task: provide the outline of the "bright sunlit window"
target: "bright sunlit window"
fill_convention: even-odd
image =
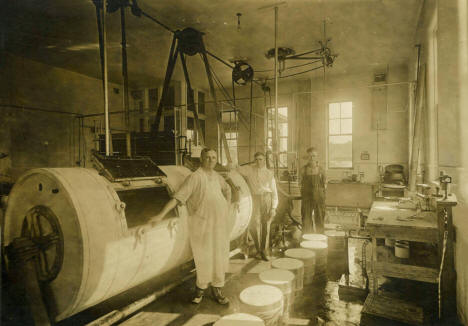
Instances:
[[[288,164],[287,160],[288,156],[288,107],[278,107],[278,123],[279,161],[279,168],[287,168]],[[268,108],[268,124],[267,128],[268,132],[267,137],[267,144],[268,148],[273,149],[273,134],[275,126],[275,108]]]
[[[330,103],[328,108],[329,114],[328,143],[328,164],[329,168],[352,168],[352,102],[340,102],[338,103]]]
[[[237,123],[238,119],[236,111],[223,111],[222,114],[222,119],[226,138],[231,158],[233,163],[238,163],[238,131],[237,133],[238,128]],[[222,140],[220,138],[219,143],[219,152],[222,153],[221,160],[221,164],[227,164],[227,160],[225,151]]]

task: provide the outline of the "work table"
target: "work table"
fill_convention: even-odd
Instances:
[[[424,242],[438,242],[438,226],[436,213],[431,211],[423,211],[419,213],[415,210],[398,208],[398,202],[394,201],[375,201],[372,205],[366,224],[366,228],[370,231],[373,236],[377,238],[390,238],[394,239]]]

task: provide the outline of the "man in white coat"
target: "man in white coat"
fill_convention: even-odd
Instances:
[[[215,150],[204,148],[201,153],[201,167],[189,175],[170,201],[165,206],[159,214],[151,220],[158,223],[170,211],[178,205],[187,205],[189,216],[188,224],[190,241],[196,268],[197,277],[196,284],[196,293],[192,303],[200,303],[207,288],[211,284],[214,299],[221,304],[228,304],[229,300],[222,294],[221,289],[224,285],[226,273],[228,269],[230,234],[228,219],[228,212],[231,195],[231,189],[222,177],[214,169],[218,158]]]

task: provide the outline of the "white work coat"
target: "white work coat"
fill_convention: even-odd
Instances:
[[[173,197],[182,204],[186,204],[188,209],[189,215],[188,223],[190,240],[197,273],[197,287],[204,289],[211,283],[212,286],[221,287],[224,285],[224,278],[228,268],[230,233],[229,227],[228,212],[229,205],[223,194],[230,192],[230,188],[221,175],[214,171],[210,175],[201,168],[189,175]]]

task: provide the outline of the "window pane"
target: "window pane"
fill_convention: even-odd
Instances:
[[[329,120],[329,134],[332,135],[336,135],[340,134],[340,119],[332,119],[334,120]]]
[[[329,166],[332,168],[352,168],[352,136],[329,136]]]
[[[352,102],[344,102],[342,103],[341,104],[341,118],[352,118]]]
[[[341,119],[341,134],[351,134],[352,132],[352,119]]]
[[[268,138],[267,143],[268,147],[271,148],[272,148],[272,138]]]
[[[279,125],[279,137],[287,137],[288,135],[288,125],[287,123],[283,123]]]
[[[282,152],[287,152],[287,138],[280,138],[280,146],[279,151]]]
[[[340,118],[340,103],[330,103],[329,106],[329,119],[336,119]]]
[[[186,131],[187,139],[193,139],[193,130],[187,129]]]
[[[279,153],[278,158],[279,167],[282,168],[287,168],[287,154],[285,153]]]
[[[198,94],[198,112],[204,114],[205,112],[205,95],[204,93],[199,91]]]
[[[286,107],[280,107],[282,108],[278,108],[278,112],[279,116],[281,116],[287,118],[288,114],[288,108]]]
[[[273,121],[272,120],[268,120],[268,129],[272,129],[273,125]]]

